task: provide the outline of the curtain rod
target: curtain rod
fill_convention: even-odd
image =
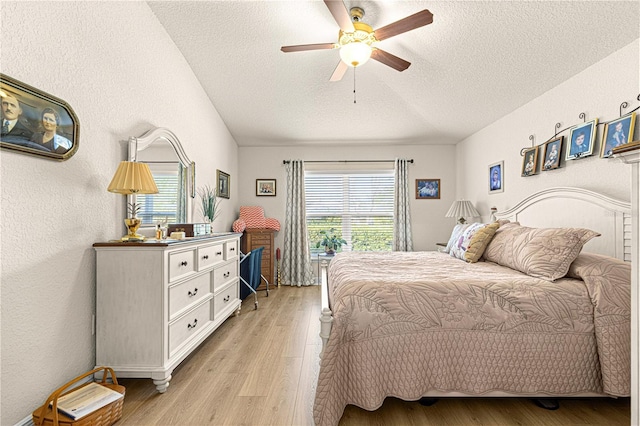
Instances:
[[[309,161],[304,161],[307,163],[353,163],[351,162],[360,163],[369,163],[388,162],[392,162],[395,160],[313,160]],[[283,160],[283,164],[288,164],[292,161],[290,160]],[[415,160],[411,159],[406,161],[410,162],[408,163],[413,163],[414,161]]]

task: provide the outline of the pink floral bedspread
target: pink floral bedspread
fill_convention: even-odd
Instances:
[[[338,424],[347,403],[370,410],[376,410],[388,395],[414,401],[430,391],[458,392],[476,395],[498,390],[519,395],[535,394],[568,395],[590,392],[620,396],[630,395],[630,264],[598,255],[581,254],[572,265],[567,277],[550,283],[489,262],[469,264],[439,252],[396,252],[392,253],[341,253],[332,260],[329,270],[329,300],[334,319],[330,337],[322,358],[314,408],[314,418],[317,426]]]

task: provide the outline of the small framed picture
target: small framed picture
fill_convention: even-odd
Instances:
[[[575,126],[571,129],[566,156],[566,160],[571,160],[585,157],[593,154],[598,119]]]
[[[416,179],[416,199],[441,199],[440,186],[440,179]]]
[[[557,138],[547,142],[541,147],[542,151],[542,161],[541,170],[546,171],[555,169],[559,168],[560,162],[561,152],[563,140],[563,135]]]
[[[537,174],[538,166],[538,148],[537,146],[527,150],[524,152],[522,168],[521,175],[522,177],[526,177],[531,176]]]
[[[607,123],[604,131],[601,152],[600,156],[603,158],[611,157],[613,148],[632,142],[636,113],[634,112],[621,118]]]
[[[0,73],[0,95],[2,115],[0,122],[1,129],[0,138],[0,148],[4,149],[54,160],[63,161],[68,159],[76,153],[79,147],[79,121],[70,105],[59,98]]]
[[[276,196],[276,179],[256,179],[256,196]]]
[[[230,198],[230,175],[220,170],[217,170],[217,196],[228,199]]]
[[[504,191],[504,161],[500,161],[500,162],[489,165],[489,193],[498,193]]]

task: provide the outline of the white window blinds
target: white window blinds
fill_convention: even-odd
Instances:
[[[148,163],[159,191],[159,194],[137,195],[137,201],[140,205],[140,211],[138,216],[142,221],[142,225],[154,225],[158,223],[177,223],[178,198],[180,191],[179,167],[174,163]]]
[[[318,171],[306,171],[305,179],[306,215],[311,253],[324,251],[324,247],[316,248],[316,244],[320,239],[320,231],[335,228],[337,234],[347,241],[346,246],[342,246],[342,251],[388,251],[392,250],[393,230],[394,177],[392,171],[385,170],[372,172],[362,171],[339,172],[333,171],[322,172]]]

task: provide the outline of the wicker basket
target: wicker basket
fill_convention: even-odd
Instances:
[[[99,384],[125,395],[125,387],[119,385],[113,370],[108,367],[99,367],[76,378],[59,388],[50,395],[43,405],[33,412],[33,421],[36,426],[55,426],[62,425],[85,426],[108,426],[113,424],[121,418],[124,401],[123,397],[75,421],[62,413],[59,413],[57,407],[58,398],[63,395],[70,392],[62,393],[73,384],[83,379],[100,371],[104,370],[102,380]],[[112,376],[113,384],[106,382],[108,372]],[[87,385],[88,383],[78,387],[79,388]]]

